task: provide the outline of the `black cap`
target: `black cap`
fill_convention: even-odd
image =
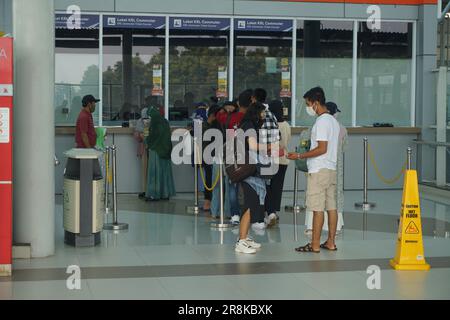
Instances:
[[[331,115],[333,115],[337,112],[341,112],[338,108],[338,106],[333,102],[327,102],[325,105]]]
[[[97,99],[92,95],[85,95],[82,100],[82,105],[83,107],[87,106],[87,104],[94,102],[99,102],[100,100],[101,99]]]

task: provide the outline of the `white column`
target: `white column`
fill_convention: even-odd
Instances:
[[[55,44],[54,29],[54,5],[53,0],[13,0],[13,24],[15,71],[14,128],[13,181],[14,185],[13,220],[14,231],[13,236],[16,243],[31,243],[31,257],[43,257],[55,254],[55,199],[54,192],[55,186],[54,163],[55,146],[54,119],[54,48]]]

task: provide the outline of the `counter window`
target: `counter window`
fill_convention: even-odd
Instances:
[[[411,126],[411,78],[412,56],[412,23],[388,22],[381,21],[381,29],[369,29],[366,23],[360,23],[358,34],[358,82],[356,115],[357,125],[372,125],[376,123],[390,123],[396,126]]]
[[[324,90],[327,101],[332,101],[336,103],[341,111],[339,115],[339,119],[343,125],[351,126],[352,118],[352,68],[353,46],[353,22],[349,21],[321,21],[313,20],[309,21],[297,21],[297,93],[296,126],[311,126],[314,122],[314,118],[308,116],[306,112],[303,96],[306,91],[315,86],[321,86]]]
[[[55,125],[60,126],[75,126],[77,118],[82,107],[81,102],[83,96],[89,94],[99,96],[99,15],[82,15],[80,25],[75,28],[70,28],[72,23],[71,16],[67,14],[56,14],[55,21],[56,30],[55,31]],[[96,112],[93,114],[94,122],[98,126],[99,120],[99,108],[97,107]]]
[[[170,18],[169,59],[170,63],[169,80],[169,119],[173,125],[182,125],[189,121],[197,106],[202,104],[209,105],[216,99],[222,101],[229,99],[228,81],[229,45],[229,39],[230,19],[224,18],[199,18],[176,17]]]
[[[267,103],[274,99],[283,100],[284,106],[288,108],[287,120],[291,121],[291,102],[292,90],[291,86],[292,38],[292,20],[250,19],[240,19],[236,18],[234,27],[235,39],[234,62],[234,96],[247,89],[264,88],[267,92]]]
[[[104,15],[103,20],[103,125],[112,125],[133,126],[136,120],[140,118],[142,109],[151,105],[158,108],[164,115],[164,76],[165,21],[165,17]]]

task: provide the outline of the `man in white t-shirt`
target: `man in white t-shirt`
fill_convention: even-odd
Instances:
[[[306,202],[307,209],[313,212],[313,229],[312,242],[304,246],[294,249],[298,252],[320,252],[320,248],[333,251],[336,251],[335,240],[337,225],[336,177],[336,169],[338,146],[340,127],[336,119],[330,115],[325,103],[325,95],[322,88],[318,87],[311,89],[305,93],[304,98],[307,106],[306,110],[309,115],[317,118],[311,132],[311,146],[309,151],[302,154],[294,153],[289,153],[288,158],[292,160],[301,159],[307,159],[308,171]],[[328,216],[328,225],[329,233],[327,241],[320,245],[320,238],[324,221],[324,212],[326,209]]]

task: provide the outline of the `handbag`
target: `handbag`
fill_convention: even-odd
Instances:
[[[238,142],[236,136],[234,136],[233,139],[228,140],[224,145],[224,162],[225,172],[227,176],[232,183],[237,183],[242,181],[251,176],[255,175],[258,166],[254,163],[250,163],[249,151],[243,144]]]

